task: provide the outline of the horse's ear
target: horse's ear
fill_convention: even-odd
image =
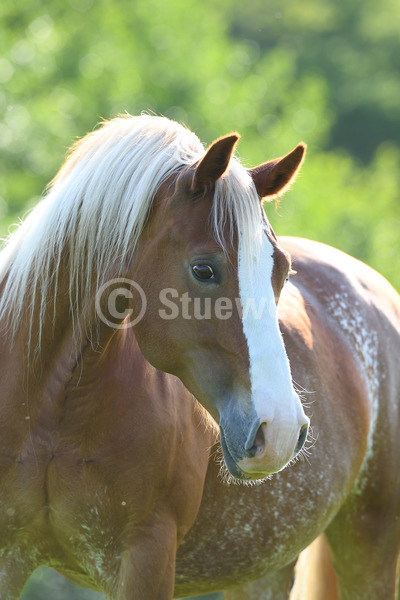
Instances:
[[[206,189],[214,184],[224,173],[227,169],[236,144],[240,136],[236,133],[232,133],[217,140],[209,147],[205,155],[195,168],[191,187],[193,191],[198,191]]]
[[[305,143],[300,143],[288,154],[280,158],[274,159],[248,170],[252,178],[258,193],[261,198],[279,195],[285,191],[294,180],[297,174],[303,160],[306,148]]]

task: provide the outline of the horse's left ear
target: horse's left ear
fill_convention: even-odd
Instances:
[[[305,143],[300,143],[288,154],[280,158],[274,159],[248,170],[252,178],[258,193],[261,198],[275,196],[284,192],[294,180],[297,174],[303,160],[306,148]]]
[[[224,174],[227,169],[233,153],[236,144],[240,136],[236,133],[232,133],[217,140],[209,147],[205,155],[198,164],[195,169],[191,186],[193,191],[204,190],[215,184],[218,179]]]

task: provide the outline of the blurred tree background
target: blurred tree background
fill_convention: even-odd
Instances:
[[[174,118],[192,128],[206,144],[221,135],[237,129],[243,136],[238,151],[248,167],[287,152],[301,139],[308,143],[308,158],[294,187],[281,204],[277,215],[270,205],[267,213],[278,234],[305,236],[337,246],[378,269],[400,290],[400,3],[396,0],[302,0],[251,0],[247,2],[240,0],[112,0],[26,0],[22,3],[11,1],[0,3],[0,234],[5,237],[11,225],[34,204],[63,161],[68,145],[94,127],[98,120],[126,111],[135,114],[148,110]],[[30,581],[23,600],[93,599],[103,597],[71,586],[50,571],[41,569]]]

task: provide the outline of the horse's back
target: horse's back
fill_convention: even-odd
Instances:
[[[279,242],[291,255],[295,273],[292,282],[303,290],[306,289],[322,302],[329,308],[329,303],[333,304],[332,299],[341,301],[340,307],[344,311],[353,309],[351,302],[364,301],[375,306],[376,310],[385,315],[396,329],[396,334],[400,335],[400,296],[385,278],[372,268],[348,254],[326,244],[302,238],[288,237],[280,237]]]

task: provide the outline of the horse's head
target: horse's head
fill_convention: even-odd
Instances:
[[[308,420],[292,384],[289,364],[279,329],[276,305],[290,268],[290,259],[280,246],[262,211],[260,199],[280,194],[292,181],[303,158],[304,146],[300,145],[286,156],[247,170],[231,157],[238,135],[230,135],[215,142],[200,161],[186,168],[166,182],[159,190],[147,223],[139,240],[132,275],[147,294],[147,311],[135,330],[142,352],[154,366],[177,376],[219,423],[225,462],[232,475],[244,479],[257,479],[284,468],[301,449],[307,434]]]

